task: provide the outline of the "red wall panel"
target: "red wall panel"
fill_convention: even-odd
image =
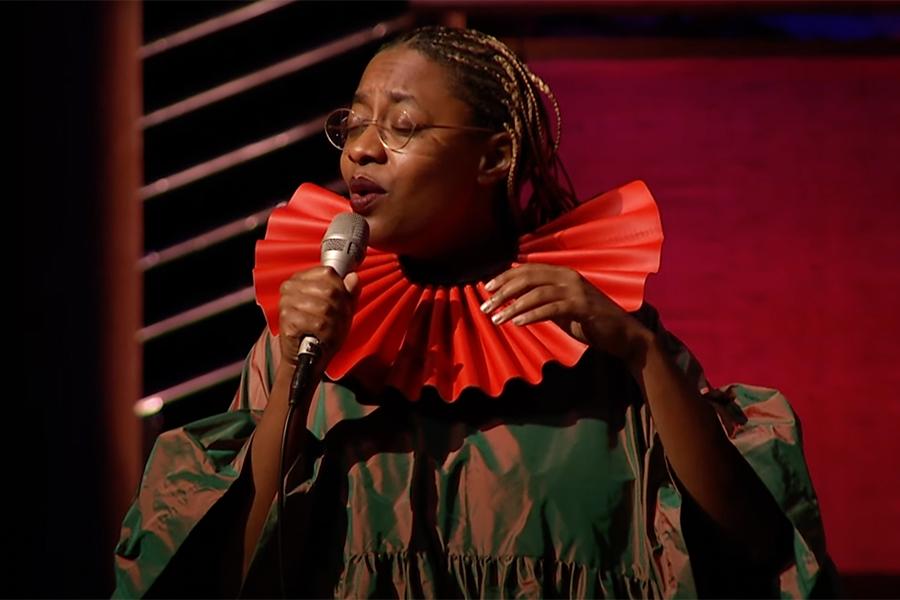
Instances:
[[[560,98],[563,112],[563,154],[580,196],[585,197],[635,179],[644,179],[660,204],[666,235],[661,272],[650,279],[647,298],[659,307],[665,324],[696,352],[714,385],[743,382],[779,388],[788,396],[803,422],[806,453],[821,503],[830,551],[841,571],[900,572],[900,430],[900,370],[898,366],[900,260],[900,58],[794,57],[532,61],[533,68],[547,79]]]

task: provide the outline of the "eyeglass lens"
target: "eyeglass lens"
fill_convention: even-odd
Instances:
[[[360,136],[370,124],[375,126],[382,143],[387,147],[394,150],[402,149],[409,141],[415,129],[413,125],[393,124],[383,125],[373,120],[362,118],[349,109],[339,109],[328,116],[325,125],[326,134],[332,144],[341,150],[348,141],[352,141]]]

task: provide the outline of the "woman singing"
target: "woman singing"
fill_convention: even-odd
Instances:
[[[780,393],[747,385],[710,389],[697,362],[642,300],[643,280],[658,262],[661,233],[652,199],[640,181],[578,204],[557,155],[560,112],[550,88],[497,39],[476,31],[429,27],[407,33],[378,52],[368,65],[349,106],[326,120],[327,137],[341,150],[340,167],[350,200],[304,185],[283,213],[273,215],[267,240],[258,247],[256,284],[269,325],[250,353],[231,411],[160,435],[116,551],[117,595],[375,597],[585,597],[808,596],[826,590],[828,566],[816,500],[804,465],[796,419]],[[342,278],[312,258],[268,271],[263,267],[279,252],[317,245],[331,214],[350,210],[366,218],[371,251],[359,271]],[[283,524],[276,506],[283,432],[300,337],[314,335],[324,349],[314,374],[319,387],[299,401],[288,426]]]

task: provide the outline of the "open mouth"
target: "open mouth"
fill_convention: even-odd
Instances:
[[[370,213],[378,199],[382,197],[387,193],[385,189],[372,180],[362,176],[356,176],[349,181],[350,201],[351,207],[354,212],[365,215]]]

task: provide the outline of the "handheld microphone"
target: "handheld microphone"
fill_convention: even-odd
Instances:
[[[322,240],[321,247],[321,261],[324,266],[331,267],[341,278],[354,271],[365,258],[369,234],[368,222],[359,214],[349,212],[338,214],[331,222]],[[302,390],[310,384],[308,375],[321,353],[321,343],[312,335],[305,335],[300,342],[297,358],[297,369],[292,380],[290,399],[290,404],[295,404],[302,395]]]
[[[312,376],[315,371],[314,366],[321,354],[321,343],[312,335],[305,335],[301,340],[297,358],[297,365],[293,374],[289,394],[289,403],[282,433],[279,469],[280,482],[277,489],[278,523],[278,557],[279,573],[283,597],[288,597],[285,593],[284,570],[284,533],[286,485],[285,467],[289,436],[289,429],[294,410],[299,402],[309,397],[309,393],[316,383]],[[323,238],[321,246],[321,261],[324,266],[330,267],[342,278],[356,269],[365,257],[369,234],[368,224],[363,217],[355,213],[340,213],[333,219]]]

